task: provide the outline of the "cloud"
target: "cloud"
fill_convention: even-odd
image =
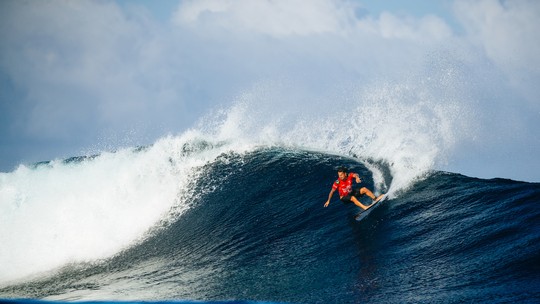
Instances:
[[[177,31],[185,34],[190,33],[197,41],[191,40],[194,49],[200,47],[207,56],[206,60],[213,63],[213,57],[219,57],[222,61],[215,64],[232,73],[238,73],[259,77],[273,77],[308,72],[308,78],[320,77],[322,82],[326,76],[364,79],[378,71],[389,77],[407,70],[418,68],[424,59],[426,48],[452,40],[452,32],[449,26],[439,17],[432,15],[416,18],[409,16],[399,16],[386,12],[378,16],[366,16],[361,13],[363,9],[356,1],[312,1],[308,3],[301,1],[208,1],[183,1],[178,7],[172,19]],[[234,66],[227,65],[234,62]]]
[[[148,115],[159,115],[163,104],[177,101],[177,95],[166,86],[171,84],[171,71],[162,57],[167,46],[160,29],[146,14],[136,15],[124,12],[112,2],[79,1],[75,2],[48,1],[44,2],[6,2],[2,20],[2,41],[0,63],[1,69],[22,92],[12,123],[19,126],[18,135],[48,139],[69,140],[83,136],[95,135],[105,128],[128,129],[139,123],[144,123]]]
[[[281,1],[257,1],[241,0],[237,1],[229,0],[205,0],[201,1],[185,1],[181,3],[173,18],[174,22],[178,24],[191,25],[202,24],[215,27],[246,31],[251,31],[276,37],[280,37],[292,35],[309,35],[325,33],[338,34],[343,31],[348,23],[354,20],[354,10],[358,5],[348,1],[337,1],[317,0],[306,2],[301,0]]]
[[[173,23],[183,26],[190,26],[199,30],[206,30],[210,29],[262,34],[277,38],[286,38],[290,36],[335,35],[346,36],[350,38],[362,34],[373,34],[385,39],[424,40],[432,39],[439,40],[447,38],[453,33],[448,25],[440,18],[434,15],[428,15],[418,19],[411,16],[400,17],[388,12],[384,12],[379,16],[372,17],[368,16],[360,17],[363,9],[359,3],[351,1],[319,0],[307,2],[299,0],[287,1],[251,1],[247,0],[233,1],[205,0],[203,1],[185,1],[181,3],[173,16]]]
[[[154,139],[168,132],[177,133],[191,126],[205,112],[230,101],[260,83],[286,82],[298,90],[290,93],[299,108],[313,108],[309,100],[333,90],[342,90],[346,96],[351,87],[364,86],[386,82],[426,82],[443,103],[445,96],[462,96],[464,103],[477,98],[489,99],[500,93],[527,96],[529,101],[537,99],[539,40],[535,38],[539,5],[533,1],[455,1],[454,12],[465,32],[458,32],[437,15],[414,16],[383,11],[380,15],[367,15],[361,2],[329,0],[301,1],[189,0],[179,2],[170,21],[155,20],[149,11],[120,6],[110,1],[2,1],[0,11],[0,84],[6,93],[1,93],[0,110],[7,110],[0,124],[1,140],[9,143],[60,141],[69,142],[74,148],[92,145],[105,134],[112,133],[118,138],[127,132],[149,132]],[[516,116],[523,112],[521,99],[514,102]],[[511,78],[514,84],[510,89],[503,77]],[[332,100],[328,100],[324,110],[332,111]],[[8,147],[17,150],[17,143]]]
[[[520,91],[536,102],[538,96],[529,90],[536,86],[540,80],[540,36],[537,31],[540,27],[540,2],[528,0],[502,1],[492,0],[473,1],[468,0],[459,0],[454,3],[454,10],[457,17],[465,29],[470,44],[480,47],[488,58],[500,68]]]
[[[388,12],[384,12],[376,18],[369,17],[358,21],[357,30],[372,33],[382,38],[387,39],[412,40],[421,41],[437,41],[439,42],[452,36],[452,31],[448,25],[440,18],[433,15],[429,15],[419,18],[414,18],[410,16],[400,17]]]
[[[480,43],[489,58],[505,67],[524,68],[529,68],[536,72],[540,72],[540,60],[538,56],[540,52],[540,41],[538,33],[540,26],[540,2],[524,0],[508,1],[486,0],[478,1],[460,0],[455,2],[454,8],[458,17],[467,31],[473,43]]]

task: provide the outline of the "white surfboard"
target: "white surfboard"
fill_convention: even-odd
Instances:
[[[371,204],[372,205],[368,206],[368,209],[362,211],[358,214],[356,215],[355,219],[356,221],[360,221],[366,217],[387,198],[387,194],[384,194],[384,196],[376,202]]]

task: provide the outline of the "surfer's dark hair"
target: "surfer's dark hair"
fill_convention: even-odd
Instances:
[[[348,173],[348,169],[346,167],[342,166],[338,168],[337,172],[339,172]]]

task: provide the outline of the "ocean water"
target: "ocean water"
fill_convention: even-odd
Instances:
[[[243,300],[303,303],[426,303],[446,302],[534,303],[540,300],[540,185],[501,179],[483,180],[445,172],[428,172],[405,189],[401,189],[361,222],[354,221],[357,208],[341,203],[336,196],[328,208],[322,208],[339,166],[344,165],[364,178],[362,185],[381,193],[390,190],[393,177],[384,164],[324,153],[279,147],[259,147],[243,152],[221,152],[212,161],[198,164],[192,172],[183,172],[178,162],[183,157],[192,159],[222,148],[207,142],[185,142],[177,159],[165,156],[162,163],[147,163],[143,160],[154,148],[140,149],[54,163],[44,163],[2,176],[3,200],[11,182],[23,189],[22,181],[39,193],[47,192],[50,197],[44,206],[25,206],[35,193],[14,194],[11,204],[3,203],[2,240],[2,280],[0,294],[3,299],[88,300]],[[125,170],[109,171],[108,164],[123,161],[130,163]],[[112,203],[108,198],[117,192],[126,202]],[[95,170],[106,170],[108,175],[95,178]],[[45,175],[48,179],[44,185],[36,185]],[[86,180],[81,186],[73,176]],[[74,192],[80,196],[75,198],[65,194]],[[160,202],[172,200],[168,206]]]
[[[287,112],[274,110],[276,98],[245,95],[230,108],[214,111],[189,130],[177,135],[165,136],[149,146],[126,148],[20,166],[13,171],[0,174],[0,299],[13,302],[31,299],[41,301],[256,301],[300,303],[540,303],[540,184],[502,179],[481,179],[438,170],[467,131],[465,108],[452,102],[432,103],[429,98],[412,103],[419,96],[384,88],[377,94],[368,94],[348,105],[358,122],[344,124],[338,113],[317,115],[317,110],[287,108]],[[388,193],[388,198],[364,220],[355,222],[358,207],[341,203],[336,195],[328,208],[323,207],[339,166],[346,166],[362,176],[362,184],[378,193]],[[385,114],[373,121],[373,112]]]

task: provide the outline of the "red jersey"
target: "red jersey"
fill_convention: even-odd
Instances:
[[[353,189],[352,184],[355,173],[349,173],[348,177],[344,180],[339,179],[335,181],[332,187],[332,189],[336,190],[337,189],[339,193],[339,196],[342,197],[347,195],[351,193]]]

